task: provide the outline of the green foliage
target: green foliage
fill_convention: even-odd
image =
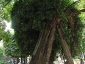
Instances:
[[[1,40],[5,32],[4,33],[5,26],[1,21],[0,23],[0,34],[1,32],[0,36],[0,40]]]
[[[12,41],[12,33],[11,35],[9,31],[5,32],[4,30],[4,34],[2,39],[3,39],[4,44],[10,44]]]
[[[84,9],[85,7],[85,1],[84,0],[80,0],[77,2],[79,2],[75,7],[78,9]]]
[[[4,19],[8,21],[12,20],[11,19],[10,14],[10,12],[13,6],[13,3],[11,3],[6,6],[5,7],[3,10],[4,14]]]
[[[83,24],[78,16],[77,17],[76,15],[75,20],[77,20],[75,23],[75,28],[74,26],[75,30],[71,33],[72,37],[71,35],[72,41],[70,41],[70,44],[72,48],[72,52],[71,50],[73,56],[77,56],[80,52],[81,54],[81,47],[82,49],[81,45],[82,39],[82,35],[84,27],[84,24]]]
[[[4,21],[3,21],[1,22],[0,23],[0,40],[3,40],[4,43],[7,44],[11,42],[12,41],[11,39],[12,33],[11,35],[9,31],[5,31],[6,27],[6,25]]]
[[[0,60],[0,64],[10,64],[10,63],[4,60]]]
[[[45,22],[53,19],[53,15],[62,15],[62,14],[66,8],[70,3],[69,4],[69,0],[67,1],[57,0],[49,1],[47,0],[43,1],[37,0],[29,1],[31,0],[27,0],[23,1],[19,1],[15,3],[13,8],[12,11],[11,15],[12,17],[13,24],[13,28],[18,29],[15,27],[18,27],[18,24],[22,25],[23,24],[28,25],[26,27],[31,28],[29,27],[34,27],[30,25],[36,25],[35,28],[36,29],[40,27],[42,25],[40,21],[44,21]],[[39,26],[36,24],[41,24]],[[20,21],[22,23],[19,23]],[[28,24],[29,22],[29,26]],[[27,29],[25,27],[24,28]],[[56,4],[57,3],[59,4]],[[68,4],[65,4],[66,3]]]
[[[32,54],[34,48],[37,40],[40,33],[40,32],[44,31],[46,24],[53,20],[53,16],[59,17],[63,18],[62,19],[60,23],[61,27],[62,27],[62,31],[64,38],[68,43],[70,49],[72,53],[72,56],[74,56],[78,54],[80,52],[81,48],[81,38],[82,38],[81,36],[83,28],[83,25],[81,21],[77,15],[73,16],[72,18],[74,22],[74,24],[73,28],[71,27],[69,23],[70,23],[71,20],[68,20],[68,18],[65,14],[65,11],[69,5],[73,3],[73,0],[21,0],[23,1],[19,0],[21,1],[17,1],[14,5],[11,12],[12,24],[13,27],[15,31],[15,38],[18,45],[21,51],[21,53],[26,54],[24,55],[31,54]],[[55,56],[55,53],[59,50],[61,50],[61,46],[59,37],[57,33],[56,31],[56,35],[58,36],[54,37],[57,39],[54,41],[53,50],[52,56]],[[76,6],[74,6],[67,12],[70,13],[71,13],[78,10],[79,9],[73,8]],[[54,59],[53,57],[52,59]]]
[[[6,43],[9,43],[10,42],[10,38],[9,31],[7,32],[5,31],[6,27],[6,25],[4,21],[7,20],[5,21],[10,21],[11,20],[10,17],[10,11],[12,7],[13,4],[11,0],[0,0],[0,40],[2,40]]]
[[[9,21],[10,21],[10,11],[13,5],[12,1],[13,2],[12,0],[1,0],[0,3],[0,21],[3,21],[3,19]]]
[[[19,49],[15,41],[14,42],[14,38],[11,43],[7,44],[4,44],[5,50],[5,52],[6,56],[17,57],[21,56],[20,53]]]
[[[12,25],[15,31],[15,38],[17,42],[20,49],[21,49],[22,53],[24,52],[25,55],[25,53],[28,54],[28,53],[26,53],[29,51],[30,51],[31,54],[32,53],[31,50],[33,51],[35,45],[38,38],[40,32],[42,32],[45,28],[46,23],[47,23],[53,20],[53,16],[56,16],[65,17],[61,14],[64,14],[64,12],[68,5],[70,5],[72,2],[72,0],[63,1],[61,0],[21,0],[23,1],[18,1],[15,3],[11,12],[12,21]],[[28,51],[26,52],[27,49]],[[30,49],[31,48],[33,49]]]
[[[83,0],[79,0],[79,3],[75,6],[78,10],[85,9],[85,1]],[[85,17],[84,19],[85,15],[85,12],[81,12],[83,13],[79,14],[79,17],[82,21],[83,23],[85,21]]]
[[[0,50],[0,60],[2,58],[3,54],[3,50],[1,48]]]
[[[71,53],[73,57],[79,55],[77,54],[81,53],[81,50],[82,46],[81,48],[82,35],[84,27],[84,25],[80,19],[81,18],[77,15],[70,17],[70,20],[66,21],[65,22],[65,18],[61,23],[62,26],[64,39],[66,40],[70,48]],[[72,13],[74,11],[72,10],[77,11],[79,10],[77,9],[73,6],[72,6],[69,11],[69,13]],[[73,26],[70,24],[73,23]],[[72,18],[72,19],[71,20],[71,18]]]
[[[82,35],[83,36],[81,44],[83,53],[85,50],[85,28],[84,31]]]

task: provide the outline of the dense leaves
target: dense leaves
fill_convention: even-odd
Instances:
[[[1,21],[5,20],[10,21],[10,12],[13,5],[13,1],[11,0],[0,0],[0,21]]]
[[[26,49],[28,49],[32,48],[32,46],[34,47],[32,43],[33,43],[37,44],[36,43],[39,33],[43,31],[45,27],[45,24],[51,21],[52,19],[53,21],[53,16],[55,15],[63,17],[63,15],[61,15],[65,12],[64,11],[69,4],[70,4],[69,1],[69,0],[68,1],[56,0],[50,1],[52,0],[48,1],[50,0],[26,0],[24,1],[17,1],[14,5],[11,13],[12,21],[13,28],[15,29],[15,37],[19,46],[21,49],[22,50],[25,52]],[[65,4],[66,3],[68,4]]]
[[[47,23],[53,20],[53,16],[56,16],[62,18],[61,22],[60,23],[60,24],[62,28],[63,35],[65,39],[68,43],[70,50],[71,51],[73,56],[77,55],[78,51],[79,53],[81,48],[80,44],[81,40],[82,28],[83,25],[78,16],[79,15],[77,15],[70,17],[70,19],[72,18],[73,20],[74,21],[70,20],[67,14],[68,14],[71,15],[69,14],[75,11],[76,11],[78,10],[73,7],[75,6],[71,6],[71,9],[70,8],[66,15],[65,12],[65,11],[68,7],[69,5],[70,7],[70,3],[71,5],[73,1],[71,0],[65,0],[67,1],[63,0],[64,1],[60,0],[19,0],[21,1],[17,1],[14,5],[11,12],[12,22],[13,27],[15,31],[15,38],[19,47],[20,48],[22,53],[27,54],[32,54],[34,48],[37,40],[40,33],[40,32],[44,31],[46,23]],[[61,45],[60,42],[61,42],[57,33],[56,31],[56,35],[57,35],[54,42],[53,51],[55,52],[53,52],[55,56],[56,51],[59,49],[61,49]],[[75,24],[73,25],[70,24],[71,21]]]
[[[0,64],[10,64],[8,61],[4,60],[0,60]]]
[[[3,55],[3,51],[0,47],[0,59],[1,59]]]
[[[6,25],[2,22],[0,22],[0,34],[1,32],[0,36],[0,40],[1,40],[4,34],[5,26]]]
[[[6,56],[17,57],[21,56],[20,53],[20,51],[15,41],[13,40],[12,42],[8,44],[4,44],[5,50],[5,52]]]

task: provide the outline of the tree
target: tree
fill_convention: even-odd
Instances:
[[[0,32],[1,30],[0,35],[0,40],[5,40],[3,41],[8,40],[6,39],[10,37],[5,37],[8,35],[9,31],[7,32],[5,31],[6,27],[6,23],[3,21],[8,21],[8,23],[11,19],[10,18],[10,12],[13,5],[11,1],[12,0],[1,0],[0,3]]]
[[[59,31],[57,33],[59,34],[61,41],[62,46],[64,51],[64,53],[67,59],[68,63],[69,64],[73,64],[72,58],[68,46],[69,42],[68,45],[66,41],[63,36],[64,35],[68,33],[66,32],[65,34],[65,31],[72,30],[73,32],[74,28],[75,30],[74,25],[75,24],[73,20],[74,20],[73,16],[76,16],[81,12],[85,11],[85,10],[75,10],[75,8],[74,8],[70,5],[71,3],[73,5],[75,2],[73,4],[72,3],[73,1],[69,1],[55,0],[51,1],[45,0],[46,1],[35,0],[31,1],[33,0],[26,1],[28,0],[25,1],[21,0],[23,1],[18,1],[14,4],[11,14],[12,20],[12,24],[15,31],[15,37],[18,44],[21,49],[22,55],[24,50],[25,53],[23,54],[26,54],[25,50],[28,48],[29,49],[31,44],[37,41],[37,43],[33,44],[35,45],[36,44],[35,50],[33,46],[34,52],[32,51],[31,53],[33,52],[32,62],[29,64],[49,64],[49,59],[51,54],[53,42],[55,39],[54,40],[56,29]],[[64,34],[62,31],[62,27],[64,27],[63,30],[64,28]],[[70,27],[70,29],[67,28],[68,24]],[[39,39],[37,38],[35,37],[39,37]],[[74,31],[73,33],[75,34]],[[71,6],[71,8],[69,7]],[[70,20],[71,18],[72,20]],[[57,3],[59,4],[56,4]],[[69,36],[70,38],[70,35]]]

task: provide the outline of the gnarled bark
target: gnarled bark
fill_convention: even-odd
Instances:
[[[47,24],[46,29],[40,41],[40,44],[36,52],[31,61],[30,64],[49,64],[50,55],[52,50],[53,40],[54,40],[54,34],[55,34],[56,26],[57,26],[57,29],[62,43],[62,46],[66,57],[67,59],[67,62],[68,64],[74,64],[70,53],[68,45],[67,45],[66,41],[63,39],[62,33],[58,23],[60,22],[60,19],[59,18],[54,18],[54,21],[50,23]],[[56,24],[57,24],[57,25]]]
[[[56,28],[56,22],[54,21],[52,22],[47,24],[46,29],[41,39],[40,44],[37,50],[30,63],[31,64],[49,64],[49,61],[52,49],[53,39],[54,41],[54,36]]]

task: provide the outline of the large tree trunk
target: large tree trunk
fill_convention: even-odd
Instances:
[[[57,24],[57,28],[61,41],[61,42],[64,52],[65,55],[67,60],[67,64],[74,64],[74,62],[73,62],[71,54],[67,43],[63,38],[61,30],[61,26],[60,28]]]
[[[34,56],[33,56],[31,61],[30,64],[49,64],[50,55],[51,55],[52,48],[54,37],[55,32],[56,28],[56,22],[54,21],[52,22],[47,24],[46,29],[40,41],[40,44]]]

